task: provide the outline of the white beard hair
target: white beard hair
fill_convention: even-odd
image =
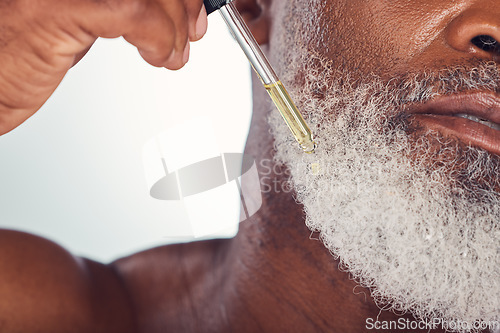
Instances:
[[[310,53],[293,31],[304,31],[304,23],[285,24],[287,31],[274,30],[280,41],[272,49],[281,76],[315,135],[318,148],[314,154],[304,154],[298,147],[278,112],[271,112],[269,122],[275,139],[276,161],[288,165],[297,201],[304,206],[307,227],[320,234],[320,239],[342,265],[361,285],[370,289],[372,296],[379,307],[401,313],[409,311],[418,319],[433,321],[434,317],[450,323],[499,322],[500,314],[500,194],[494,190],[500,188],[498,158],[478,148],[462,148],[451,140],[445,140],[435,133],[428,133],[415,143],[405,131],[405,121],[397,118],[402,103],[423,101],[442,93],[451,92],[452,80],[458,80],[456,87],[479,88],[486,90],[498,90],[498,81],[490,78],[499,73],[495,63],[482,64],[458,79],[454,68],[440,73],[438,81],[432,74],[410,76],[404,79],[397,89],[375,77],[353,88],[348,74],[334,70],[331,62]],[[456,169],[459,156],[466,157],[467,170],[462,170],[472,181],[454,180],[451,170]],[[305,81],[296,87],[293,82],[298,72],[306,67]],[[432,140],[444,140],[441,150],[437,152],[430,149]],[[429,163],[444,155],[458,157],[433,165]],[[450,328],[458,332],[474,332],[479,330],[463,326]],[[481,179],[489,179],[489,189],[481,185]],[[314,162],[320,167],[310,168]],[[293,55],[286,54],[293,49]]]

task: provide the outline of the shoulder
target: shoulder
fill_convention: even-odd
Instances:
[[[23,232],[0,229],[0,305],[0,332],[89,332],[125,332],[133,330],[133,324],[129,323],[127,328],[122,327],[116,331],[119,314],[129,313],[125,295],[116,275],[110,267],[74,256],[60,246],[46,239]],[[123,305],[111,308],[106,307],[117,304],[121,298]]]

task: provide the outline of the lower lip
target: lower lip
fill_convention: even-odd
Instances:
[[[416,114],[412,116],[420,125],[430,129],[438,131],[446,137],[456,138],[462,142],[469,145],[480,147],[493,154],[500,155],[500,131],[491,128],[474,121],[459,117],[442,115]]]

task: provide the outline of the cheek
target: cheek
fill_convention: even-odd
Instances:
[[[339,7],[331,2],[327,2],[318,21],[320,34],[311,39],[310,47],[313,52],[323,55],[333,61],[335,67],[345,69],[355,76],[362,76],[373,72],[379,74],[392,66],[402,56],[399,48],[398,37],[393,33],[394,26],[385,21],[389,19],[377,16],[377,11],[373,12],[370,8],[358,3],[357,1],[343,3]]]
[[[361,77],[373,72],[383,78],[390,78],[396,73],[406,73],[409,67],[419,69],[420,65],[425,66],[419,59],[431,45],[440,39],[447,23],[460,8],[455,1],[453,6],[448,1],[380,0],[350,0],[345,2],[335,1],[326,1],[318,22],[320,27],[318,36],[312,39],[311,47],[316,52],[324,55],[332,60],[336,67],[344,68]]]

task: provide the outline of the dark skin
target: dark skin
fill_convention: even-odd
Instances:
[[[369,296],[369,291],[360,287],[345,273],[338,270],[338,264],[319,241],[310,239],[311,234],[304,224],[303,208],[296,203],[290,193],[272,191],[263,195],[263,204],[257,214],[240,225],[240,231],[235,238],[161,247],[142,252],[106,265],[75,257],[51,242],[32,235],[6,230],[0,232],[0,289],[0,332],[210,332],[364,332],[366,318],[375,318],[380,314],[379,320],[398,320],[400,316],[378,309]],[[436,68],[436,64],[445,65],[467,63],[473,59],[498,60],[498,51],[484,51],[469,42],[476,35],[489,35],[500,41],[500,3],[496,1],[393,0],[389,1],[362,0],[336,1],[326,1],[323,17],[318,22],[324,29],[322,35],[312,37],[311,47],[360,75],[374,72],[384,78],[407,72],[409,67],[416,71]],[[34,82],[25,79],[15,83],[24,89],[17,97],[7,96],[4,91],[13,81],[0,72],[0,122],[4,133],[19,125],[46,100],[66,71],[101,33],[97,31],[77,47],[70,50],[62,65],[42,78],[52,82],[52,88],[36,90],[28,89]],[[272,141],[265,118],[269,108],[264,103],[267,97],[259,82],[254,82],[254,112],[246,152],[257,160],[272,159]],[[238,0],[238,5],[259,42],[274,45],[270,33],[279,22],[274,21],[277,0],[269,1]],[[164,61],[172,52],[168,50],[144,57],[153,64],[174,69],[182,65],[182,59],[175,58],[165,65]],[[185,26],[182,41],[173,43],[180,51],[189,36],[196,38]],[[284,180],[282,175],[272,173],[271,178],[280,182]],[[20,66],[17,71],[30,70],[13,61],[9,66]],[[3,1],[3,6],[11,6],[22,1]],[[0,59],[6,59],[8,52],[0,48]],[[25,49],[14,49],[19,54],[31,54]],[[198,13],[200,2],[188,13]],[[112,37],[123,33],[116,31],[105,36]],[[49,60],[61,59],[49,54]]]

